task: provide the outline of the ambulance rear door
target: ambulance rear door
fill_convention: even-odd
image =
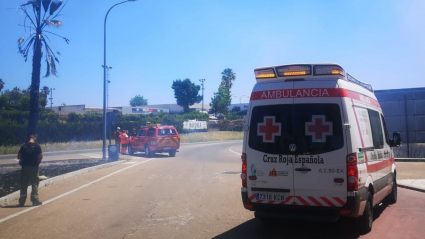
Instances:
[[[283,147],[289,147],[291,156],[293,157],[294,177],[294,192],[296,205],[323,207],[340,207],[345,205],[347,195],[346,182],[347,178],[346,169],[346,163],[347,149],[344,128],[343,126],[345,121],[342,108],[342,101],[336,79],[330,80],[314,79],[310,80],[294,82],[294,88],[292,94],[295,96],[292,111],[292,138]]]
[[[292,116],[293,98],[285,97],[284,93],[293,88],[293,82],[270,82],[262,84],[257,84],[251,96],[250,105],[250,111],[247,116],[249,129],[245,140],[244,151],[246,152],[247,170],[247,187],[249,200],[254,203],[270,204],[289,205],[294,202],[294,197],[293,164],[287,159],[288,148],[283,147],[285,143],[289,138],[289,134],[291,130],[291,120]]]

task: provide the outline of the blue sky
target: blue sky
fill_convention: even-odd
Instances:
[[[111,66],[109,100],[109,106],[128,106],[131,98],[138,94],[149,100],[149,104],[160,104],[175,103],[174,93],[171,87],[173,80],[189,78],[196,84],[200,84],[199,79],[206,79],[204,96],[205,104],[209,103],[221,80],[221,72],[226,68],[232,68],[237,77],[232,87],[233,103],[246,102],[255,82],[253,69],[262,66],[296,63],[334,62],[339,64],[349,73],[358,79],[371,84],[375,90],[424,87],[425,51],[425,1],[419,0],[349,0],[345,1],[331,0],[304,1],[202,0],[140,0],[119,5],[110,11],[107,22],[107,65]],[[50,30],[71,40],[69,46],[61,38],[51,37],[56,47],[61,53],[58,69],[60,77],[41,78],[41,86],[53,87],[53,106],[63,103],[69,105],[84,104],[91,107],[101,107],[103,99],[103,22],[107,10],[118,1],[113,0],[93,1],[83,1],[69,0],[59,19],[63,22],[63,27]],[[22,25],[24,19],[20,11],[13,8],[26,1],[8,0],[0,2],[0,46],[0,77],[5,83],[5,90],[17,86],[24,89],[30,85],[32,66],[31,58],[26,62],[17,52],[17,39],[25,35]],[[43,61],[42,73],[47,69]]]

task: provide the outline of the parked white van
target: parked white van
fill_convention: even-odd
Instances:
[[[254,72],[257,80],[252,92],[244,129],[242,160],[242,197],[244,208],[255,212],[255,216],[264,222],[279,217],[335,221],[341,216],[358,217],[358,223],[361,230],[366,233],[371,230],[373,221],[373,207],[385,199],[390,203],[395,203],[397,198],[396,169],[392,147],[397,147],[401,145],[400,134],[395,132],[390,140],[382,111],[370,85],[357,80],[345,72],[338,64],[295,64],[256,68]]]

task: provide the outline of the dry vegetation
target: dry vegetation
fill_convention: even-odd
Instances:
[[[216,131],[210,131],[212,132],[207,132],[184,134],[180,134],[181,139],[181,143],[186,143],[201,142],[210,141],[233,140],[239,140],[243,138],[243,132]],[[57,143],[53,143],[41,144],[42,151],[45,152],[64,151],[71,150],[94,149],[102,147],[102,141],[92,141],[88,142],[77,142]],[[19,150],[20,146],[0,146],[0,155],[11,154],[17,154]]]

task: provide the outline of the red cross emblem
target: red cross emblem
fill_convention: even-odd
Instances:
[[[275,120],[275,116],[265,116],[263,122],[258,124],[257,135],[263,137],[263,142],[274,142],[274,137],[276,136],[280,136],[281,134],[281,123],[276,123]]]
[[[325,116],[323,115],[313,115],[312,118],[312,122],[306,122],[305,125],[305,134],[311,136],[312,136],[312,142],[326,142],[326,136],[329,136],[333,134],[332,126],[332,122],[326,122]]]

